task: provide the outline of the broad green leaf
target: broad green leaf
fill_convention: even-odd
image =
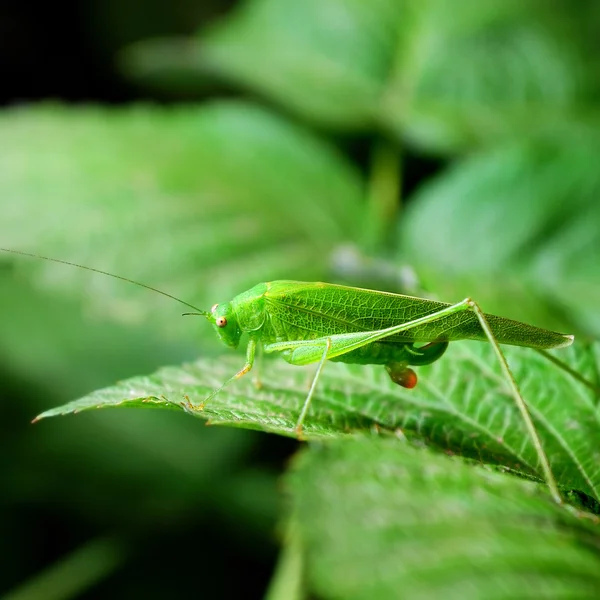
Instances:
[[[290,277],[313,280],[326,273],[328,252],[336,245],[358,235],[362,212],[362,184],[357,171],[326,143],[297,126],[244,103],[216,103],[202,107],[170,108],[139,106],[119,110],[94,107],[67,109],[56,105],[9,110],[0,119],[0,135],[3,141],[0,168],[0,245],[72,261],[142,281],[206,309],[218,301],[227,300],[265,278]],[[165,299],[122,282],[71,267],[2,254],[0,259],[34,275],[36,283],[73,297],[85,297],[90,310],[131,323],[157,316],[157,307],[167,305]],[[196,322],[162,318],[177,335],[196,331]],[[182,308],[171,303],[172,314],[179,314]]]
[[[164,61],[171,59],[174,71],[182,64],[202,75],[216,76],[251,89],[274,99],[303,116],[329,126],[359,128],[375,123],[381,88],[395,50],[395,33],[401,4],[393,0],[374,0],[368,3],[357,0],[336,0],[325,3],[315,0],[296,2],[288,0],[246,0],[221,22],[201,33],[196,43],[192,41],[184,48],[180,42],[169,44],[162,40],[134,45],[124,59],[128,73],[146,76],[156,71],[155,63],[164,74]]]
[[[552,5],[534,0],[519,2],[463,0],[458,4],[437,0],[423,2],[413,0],[406,15],[397,54],[384,97],[384,121],[397,133],[422,148],[440,151],[459,151],[503,141],[526,138],[542,131],[559,129],[578,120],[598,123],[600,114],[594,110],[595,100],[586,87],[588,79],[596,76],[595,67],[579,44],[580,32],[571,29],[572,11],[570,3],[558,1]]]
[[[489,347],[478,342],[456,342],[439,362],[420,370],[420,383],[414,390],[407,390],[392,383],[383,368],[327,364],[304,425],[303,436],[308,439],[336,438],[355,432],[380,428],[420,438],[437,447],[466,457],[503,466],[528,476],[540,477],[537,456]],[[565,489],[577,489],[598,500],[600,496],[600,452],[596,443],[600,436],[600,420],[595,393],[531,349],[509,348],[507,355],[532,414],[557,480]],[[262,388],[257,389],[249,376],[234,382],[201,410],[193,413],[211,423],[256,429],[294,437],[296,420],[307,393],[313,370],[289,366],[282,361],[266,360],[261,369]],[[163,368],[153,375],[129,379],[113,387],[97,391],[81,399],[41,414],[40,418],[104,407],[127,406],[182,410],[187,402],[199,407],[210,392],[240,368],[241,361],[223,357],[217,360],[207,358],[185,366]],[[577,345],[556,353],[582,376],[598,382],[598,350]]]
[[[600,145],[600,137],[591,133],[585,136],[572,135],[560,141],[513,145],[477,155],[456,164],[425,185],[414,195],[402,221],[400,234],[402,258],[411,262],[428,286],[446,299],[470,296],[479,301],[486,311],[503,313],[559,330],[582,330],[589,335],[600,336],[600,321],[597,308],[600,303],[600,222],[600,172],[597,167],[597,150]]]
[[[492,0],[484,3],[472,0],[449,3],[442,0],[330,0],[325,3],[318,0],[246,0],[220,22],[201,32],[196,43],[160,40],[139,43],[124,56],[127,72],[147,79],[155,76],[169,82],[187,70],[190,79],[216,77],[252,90],[325,127],[355,130],[384,129],[423,148],[436,151],[461,150],[556,127],[566,119],[588,119],[593,108],[590,79],[596,78],[596,69],[582,32],[581,22],[599,18],[592,6],[585,6],[575,17],[570,4],[561,1],[550,4],[539,0]]]
[[[537,486],[414,447],[398,439],[370,438],[312,446],[295,459],[293,472],[286,477],[292,501],[292,514],[303,543],[308,587],[322,598],[357,600],[404,598],[488,599],[577,597],[593,598],[600,587],[600,529],[597,523],[577,517],[557,505]]]

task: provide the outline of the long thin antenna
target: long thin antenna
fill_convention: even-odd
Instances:
[[[202,310],[170,294],[148,285],[135,281],[131,279],[98,269],[63,260],[12,249],[0,248],[0,251],[31,257],[79,268],[104,275],[130,283],[152,291],[174,300],[188,307],[193,309],[203,316],[210,318],[210,313]]]

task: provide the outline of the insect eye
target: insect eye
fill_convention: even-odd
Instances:
[[[218,317],[216,320],[216,325],[219,327],[225,327],[227,324],[227,319],[224,317]]]
[[[211,308],[211,313],[215,311],[217,309],[218,305],[219,304],[214,304]]]

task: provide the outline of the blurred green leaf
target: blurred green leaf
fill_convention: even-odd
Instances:
[[[250,89],[325,127],[365,131],[383,128],[426,149],[436,151],[462,150],[557,127],[557,122],[575,118],[600,122],[592,97],[597,69],[582,35],[582,23],[599,17],[593,6],[582,7],[582,14],[574,18],[571,5],[563,1],[549,3],[538,0],[494,0],[483,3],[475,0],[448,3],[443,0],[377,0],[367,3],[360,0],[310,0],[300,3],[289,0],[247,0],[221,22],[200,33],[197,44],[162,40],[141,42],[125,53],[124,63],[128,74],[149,79],[180,75],[184,68],[192,80],[216,77]]]
[[[7,111],[0,120],[3,158],[0,162],[0,238],[2,246],[35,252],[110,271],[152,285],[207,309],[216,301],[227,299],[262,280],[283,277],[317,279],[327,271],[327,255],[336,244],[357,237],[362,215],[362,183],[356,170],[325,142],[298,127],[257,108],[241,103],[217,103],[200,108],[163,108],[144,106],[115,110],[92,107],[77,109],[48,106]],[[128,322],[138,322],[155,316],[164,299],[121,282],[73,268],[5,254],[1,258],[34,275],[36,283],[72,297],[85,297],[92,311]],[[169,320],[170,333],[181,337],[195,329],[189,321]]]
[[[541,478],[536,454],[489,345],[470,342],[453,343],[445,358],[422,370],[421,384],[414,390],[407,390],[392,383],[382,368],[336,364],[328,364],[320,380],[311,409],[304,423],[303,436],[309,439],[338,438],[352,432],[381,428],[392,431],[399,429],[445,450],[470,458],[501,465],[525,475]],[[594,392],[531,349],[509,348],[507,355],[530,409],[557,480],[565,488],[579,490],[596,499],[600,499],[600,456],[596,443],[600,436],[600,425]],[[264,386],[258,390],[248,376],[231,384],[200,411],[192,413],[214,424],[230,425],[295,436],[295,424],[308,389],[310,371],[290,366],[280,361],[265,361],[261,376]],[[42,413],[41,418],[97,408],[124,406],[183,410],[186,400],[199,407],[209,393],[239,369],[240,363],[223,356],[220,360],[200,360],[193,364],[160,369],[155,375],[129,379],[113,387],[97,391],[77,401]],[[597,361],[597,350],[576,345],[557,354],[582,376],[597,381],[600,367]]]
[[[596,77],[595,66],[591,65],[587,54],[579,45],[578,35],[565,25],[573,12],[570,3],[560,0],[551,4],[539,0],[513,1],[497,0],[483,3],[476,0],[463,0],[459,3],[449,3],[442,0],[423,2],[413,0],[408,2],[397,56],[386,90],[383,113],[392,130],[423,149],[449,152],[466,150],[507,140],[521,139],[558,128],[577,119],[598,123],[600,118],[594,99],[588,94],[587,83],[589,77]]]
[[[194,356],[203,337],[198,334],[194,344],[180,340],[166,340],[149,326],[144,327],[115,323],[102,318],[91,318],[81,313],[81,306],[73,299],[60,298],[55,294],[35,289],[7,273],[0,272],[0,303],[4,318],[0,319],[0,358],[3,370],[23,379],[35,390],[43,388],[46,401],[61,401],[95,387],[106,385],[115,379],[127,376],[134,372],[142,372],[154,369],[170,360],[182,361]],[[26,407],[31,411],[40,409],[39,399],[34,391],[31,406]],[[0,252],[0,261],[5,258]]]
[[[197,76],[216,76],[253,89],[274,99],[302,115],[334,127],[362,127],[375,121],[380,87],[389,67],[390,56],[394,53],[398,3],[393,0],[375,0],[367,4],[354,0],[323,2],[309,0],[301,3],[284,0],[259,0],[242,3],[219,24],[200,34],[197,43],[183,47],[180,40],[170,44],[164,40],[149,41],[134,45],[124,57],[126,70],[131,74],[146,76],[156,71],[157,62],[162,73],[166,70],[160,57],[171,58],[172,69],[185,65],[196,70]]]
[[[506,477],[410,446],[398,440],[371,438],[312,446],[300,454],[287,480],[292,498],[293,514],[303,543],[309,585],[321,598],[369,599],[376,598],[544,598],[570,597],[593,598],[600,586],[600,542],[598,525],[576,517],[554,503],[538,486]]]
[[[557,142],[539,140],[535,143],[511,145],[474,156],[457,163],[422,187],[414,196],[400,225],[401,257],[411,262],[427,285],[448,299],[472,296],[489,312],[500,312],[553,329],[582,331],[589,335],[600,336],[600,320],[597,308],[600,303],[600,280],[598,276],[600,261],[600,172],[596,166],[600,137],[591,131],[587,136],[574,135]]]

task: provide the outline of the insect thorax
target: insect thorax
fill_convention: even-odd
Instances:
[[[231,306],[235,312],[239,327],[244,332],[249,332],[256,331],[262,328],[265,323],[266,316],[264,295],[267,290],[267,284],[261,282],[249,290],[238,295],[231,302]]]

